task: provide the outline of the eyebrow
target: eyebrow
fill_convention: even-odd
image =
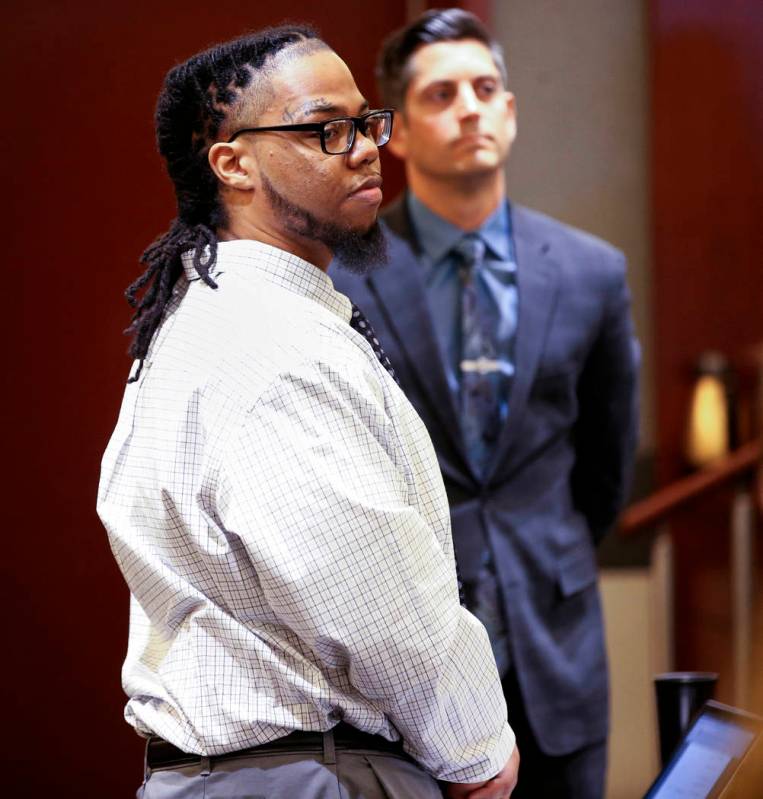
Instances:
[[[421,88],[425,90],[435,86],[456,84],[461,82],[461,79],[457,78],[436,78],[425,84]],[[483,80],[500,80],[500,75],[497,73],[493,74],[489,73],[484,73],[468,78],[469,82],[473,82]]]

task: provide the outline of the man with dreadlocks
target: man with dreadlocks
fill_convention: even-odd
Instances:
[[[428,799],[441,796],[492,799],[511,795],[519,759],[485,628],[459,604],[445,493],[429,437],[401,390],[363,314],[335,290],[325,271],[334,255],[355,270],[384,257],[376,216],[381,199],[378,148],[390,139],[392,111],[369,109],[344,62],[308,27],[279,27],[216,46],[170,70],[157,105],[157,142],[176,190],[178,217],[143,256],[147,271],[126,292],[133,306],[133,367],[115,432],[104,457],[97,507],[132,595],[128,653],[123,671],[127,722],[148,739],[144,782],[139,797],[215,797]]]

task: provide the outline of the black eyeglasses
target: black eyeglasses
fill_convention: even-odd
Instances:
[[[330,119],[319,123],[311,123],[248,128],[238,130],[228,139],[228,143],[233,142],[240,134],[271,131],[311,131],[319,134],[322,151],[327,154],[344,154],[352,149],[358,129],[378,147],[385,145],[390,139],[392,129],[394,109],[383,109],[371,111],[359,117],[346,117]]]

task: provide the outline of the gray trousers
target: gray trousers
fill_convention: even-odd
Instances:
[[[146,771],[144,783],[137,793],[138,799],[442,799],[442,792],[437,782],[405,755],[364,749],[335,747],[333,733],[323,734],[323,749],[269,750],[226,759],[204,758],[200,764]]]

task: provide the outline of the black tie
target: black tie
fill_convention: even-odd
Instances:
[[[391,363],[374,332],[370,322],[354,303],[352,306],[352,314],[350,322],[351,327],[362,334],[370,344],[374,353],[379,361],[395,380],[399,385],[399,382]]]

